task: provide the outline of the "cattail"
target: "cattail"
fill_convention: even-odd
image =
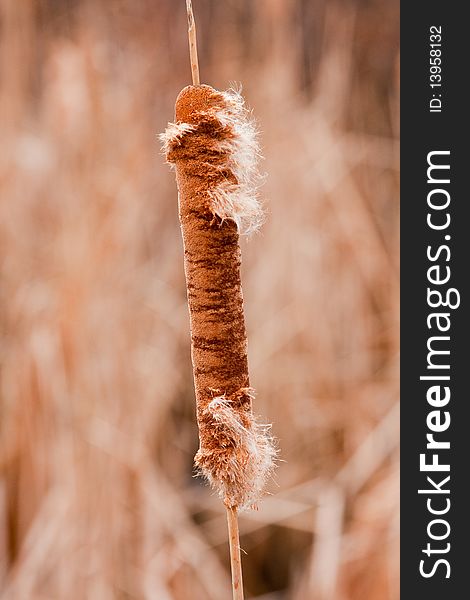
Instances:
[[[227,509],[234,599],[241,600],[243,595],[237,514],[238,509],[255,506],[272,471],[276,452],[267,426],[259,424],[252,411],[253,390],[250,386],[247,356],[247,344],[240,273],[241,255],[238,235],[256,230],[262,222],[262,212],[257,196],[259,151],[256,128],[240,93],[234,90],[220,92],[207,85],[200,85],[195,26],[191,2],[187,0],[189,40],[193,85],[183,89],[176,100],[175,123],[170,123],[161,138],[168,163],[175,165],[179,202],[179,212],[184,248],[184,260],[191,329],[191,350],[196,397],[200,447],[195,457],[196,466],[222,498]]]
[[[249,381],[246,336],[240,275],[240,261],[239,232],[247,232],[259,227],[262,215],[257,196],[258,173],[257,169],[258,149],[256,130],[240,94],[234,91],[218,92],[207,85],[183,88],[176,102],[176,124],[170,124],[162,137],[168,161],[175,164],[179,198],[179,212],[184,244],[185,268],[191,326],[192,356],[196,394],[200,447],[195,459],[196,465],[219,493],[228,508],[255,506],[273,465],[274,449],[266,427],[258,423],[252,412],[253,391]]]

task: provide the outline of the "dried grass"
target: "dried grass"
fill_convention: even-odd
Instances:
[[[173,29],[185,26],[184,7],[168,1],[60,3],[4,0],[0,5],[2,24],[0,110],[0,439],[0,592],[1,600],[86,598],[96,600],[140,598],[213,600],[229,597],[226,524],[213,497],[193,479],[192,462],[196,447],[185,292],[174,182],[155,145],[155,132],[163,130],[176,93],[187,81],[187,44]],[[206,81],[223,88],[228,80],[241,80],[261,127],[269,211],[262,232],[244,243],[244,283],[252,380],[258,391],[257,411],[269,415],[283,451],[276,484],[258,512],[248,513],[241,521],[242,548],[249,553],[243,580],[251,597],[315,598],[334,589],[334,600],[397,600],[398,441],[396,433],[398,330],[398,215],[397,16],[395,4],[384,1],[357,7],[357,19],[344,4],[328,4],[324,17],[302,2],[220,4],[198,18]],[[320,580],[317,548],[329,553],[328,570]],[[300,87],[298,73],[315,73],[310,89]],[[325,532],[318,521],[325,513],[333,528]],[[335,511],[324,506],[329,493],[336,496]]]

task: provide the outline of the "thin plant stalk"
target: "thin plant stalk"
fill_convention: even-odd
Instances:
[[[188,20],[188,27],[189,47],[192,79],[193,85],[197,86],[200,85],[199,63],[198,61],[197,42],[196,27],[193,13],[192,2],[191,0],[186,0],[186,4]]]
[[[227,507],[227,517],[229,537],[230,554],[233,600],[244,600],[243,583],[240,546],[237,509],[233,508]]]

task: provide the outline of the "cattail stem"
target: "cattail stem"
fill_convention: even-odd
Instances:
[[[229,536],[230,556],[232,579],[233,600],[244,600],[242,573],[241,558],[237,509],[227,507],[227,517]]]
[[[196,29],[191,0],[186,0],[186,4],[188,20],[188,29],[189,45],[192,80],[193,85],[200,85],[199,65],[198,61]]]

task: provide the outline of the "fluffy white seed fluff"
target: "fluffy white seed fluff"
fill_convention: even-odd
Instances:
[[[226,108],[217,112],[216,115],[222,125],[230,127],[233,132],[233,137],[221,144],[222,148],[228,152],[230,168],[237,180],[237,184],[225,182],[215,188],[211,193],[214,212],[222,219],[232,219],[237,225],[240,233],[248,234],[258,229],[263,222],[263,212],[259,201],[258,190],[262,180],[258,169],[259,161],[261,157],[256,124],[239,91],[232,89],[222,93],[226,104]]]
[[[227,154],[227,163],[224,168],[228,167],[236,178],[236,183],[229,180],[225,180],[210,190],[211,206],[212,211],[223,221],[227,219],[233,220],[237,226],[240,234],[249,234],[257,230],[263,222],[263,211],[260,203],[258,190],[263,180],[258,168],[261,157],[256,124],[251,113],[247,108],[239,90],[231,89],[221,93],[225,102],[225,107],[206,114],[215,117],[220,123],[222,127],[230,129],[232,134],[229,139],[219,143],[220,150]],[[185,123],[169,123],[165,132],[160,135],[163,151],[166,155],[169,150],[175,143],[180,144],[184,136],[197,130],[197,126]]]
[[[182,138],[188,133],[194,130],[195,126],[190,124],[184,123],[168,123],[167,127],[164,133],[160,134],[159,138],[162,144],[162,151],[165,155],[169,152],[171,147],[177,144],[181,143]]]
[[[229,436],[231,447],[236,448],[236,453],[226,449],[227,461],[220,461],[220,470],[223,475],[213,468],[218,461],[210,460],[211,468],[200,468],[203,474],[222,499],[230,505],[235,505],[240,509],[255,508],[273,471],[277,454],[273,438],[269,435],[270,425],[259,423],[253,414],[244,415],[248,422],[243,425],[240,412],[234,408],[233,401],[225,395],[221,395],[212,399],[204,410],[213,421],[219,425],[225,436]],[[196,463],[206,454],[212,457],[213,451],[200,449],[196,457]],[[250,388],[244,388],[238,392],[247,394],[254,399],[254,390]]]

